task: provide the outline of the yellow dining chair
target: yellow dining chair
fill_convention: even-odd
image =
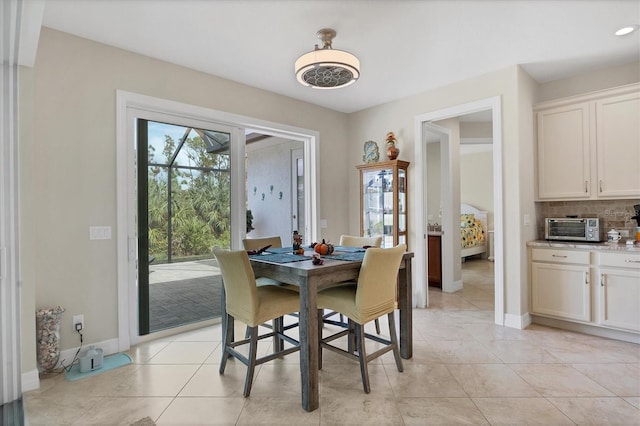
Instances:
[[[282,244],[280,236],[271,236],[273,237],[255,238],[247,238],[243,239],[243,243],[244,249],[248,251],[253,250],[259,250],[269,245],[273,248],[282,248]],[[256,277],[256,281],[258,286],[265,285],[282,285],[282,283],[276,280],[270,278],[264,277]]]
[[[274,248],[282,248],[281,236],[270,236],[272,237],[252,238],[247,238],[243,239],[243,243],[244,249],[248,251],[253,250],[260,250],[267,246]],[[257,286],[274,285],[279,286],[288,290],[299,292],[299,287],[292,285],[283,283],[274,279],[266,277],[256,277],[256,282]],[[279,318],[273,323],[277,326],[276,330],[281,332],[298,326],[297,322],[289,324],[285,327],[283,318]],[[274,339],[274,350],[281,350],[283,346],[277,339]],[[249,328],[248,326],[244,337],[249,337]],[[263,324],[264,327],[270,328],[271,326],[267,324]],[[299,317],[297,313],[292,316]]]
[[[366,246],[379,248],[382,243],[382,236],[369,237],[365,237],[346,235],[341,235],[339,245],[347,247],[364,247]],[[376,318],[375,322],[375,326],[377,334],[381,333],[379,321]],[[328,319],[332,316],[336,314],[336,312],[329,312],[323,316],[323,320]],[[340,314],[340,323],[344,324],[343,314]],[[335,324],[333,321],[329,320],[326,322],[330,323]]]
[[[320,309],[329,309],[345,315],[355,326],[356,354],[328,343],[343,336],[350,337],[351,328],[320,339],[319,364],[322,368],[322,348],[329,349],[339,354],[359,361],[364,391],[369,394],[370,388],[367,363],[389,351],[393,351],[397,368],[400,373],[403,369],[396,332],[394,313],[396,298],[397,277],[402,258],[406,250],[406,245],[402,244],[392,248],[371,248],[366,251],[356,284],[333,287],[318,292],[317,302]],[[386,314],[388,318],[390,339],[385,339],[383,337],[370,335],[365,333],[364,325]],[[365,337],[386,345],[380,349],[370,354],[365,353]]]
[[[346,235],[341,235],[339,246],[358,247],[362,247],[366,246],[375,247],[380,247],[382,243],[382,236],[370,237],[365,237]]]
[[[256,366],[299,350],[299,342],[276,328],[275,323],[270,333],[259,335],[258,326],[267,321],[273,321],[289,313],[297,312],[299,308],[299,297],[297,293],[285,289],[278,286],[257,286],[253,271],[246,251],[231,251],[214,247],[213,251],[217,260],[222,276],[226,299],[226,311],[223,323],[223,347],[219,373],[224,374],[227,361],[229,357],[234,357],[247,366],[247,370],[243,394],[247,398],[250,393]],[[283,347],[285,340],[294,346],[285,349],[279,350],[257,359],[257,344],[260,339],[274,337],[281,341]],[[250,329],[249,337],[238,341],[233,341],[233,329],[231,324],[230,317],[246,324]],[[234,348],[249,344],[249,355],[245,356]]]

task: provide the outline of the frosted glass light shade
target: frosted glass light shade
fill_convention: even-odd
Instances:
[[[318,49],[300,56],[295,63],[295,71],[297,80],[303,85],[318,89],[333,89],[347,86],[356,82],[360,75],[360,61],[352,54],[345,51],[333,49]]]

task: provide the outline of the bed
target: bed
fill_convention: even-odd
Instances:
[[[461,206],[460,227],[461,245],[461,256],[463,260],[467,257],[487,252],[487,232],[488,228],[487,223],[487,211],[482,211],[470,205],[462,203]]]

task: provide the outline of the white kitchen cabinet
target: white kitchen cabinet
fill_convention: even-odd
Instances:
[[[538,191],[540,199],[569,199],[588,198],[590,194],[590,149],[589,106],[588,102],[571,105],[557,107],[538,112],[537,117],[538,145]]]
[[[637,166],[640,160],[640,83],[576,97],[546,102],[535,106],[537,125],[537,170],[538,200],[571,200],[633,198],[640,196],[640,170]]]
[[[597,166],[597,197],[602,198],[631,198],[640,196],[640,93],[635,92],[601,100],[595,101],[596,117]]]
[[[640,331],[640,254],[626,253],[599,253],[598,270],[599,297],[597,320],[600,325],[635,331]]]
[[[536,314],[549,315],[558,318],[591,322],[591,302],[589,252],[552,249],[533,249],[531,259],[531,313]]]

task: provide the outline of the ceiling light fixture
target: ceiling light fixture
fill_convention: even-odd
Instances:
[[[347,86],[356,82],[360,75],[360,63],[357,57],[348,52],[332,48],[332,40],[337,34],[335,30],[329,28],[325,28],[317,31],[317,36],[323,43],[323,47],[320,49],[316,43],[314,50],[303,55],[298,58],[295,63],[295,71],[297,80],[303,85],[317,89],[333,89]]]
[[[636,24],[632,25],[628,25],[624,27],[621,28],[615,32],[615,35],[620,36],[627,35],[639,29],[640,25]]]

